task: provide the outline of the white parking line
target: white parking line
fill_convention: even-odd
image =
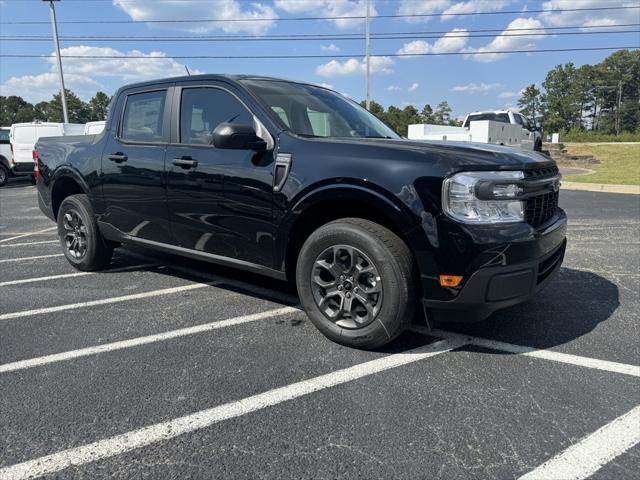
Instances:
[[[426,334],[447,339],[464,339],[471,345],[522,355],[593,369],[640,377],[640,366],[632,365],[563,353],[546,349],[540,349],[477,337],[436,329],[430,331],[425,327],[413,326],[411,330],[422,334]]]
[[[86,272],[79,272],[67,274],[63,274],[48,276],[31,278],[0,282],[0,287],[32,283],[57,279],[78,277],[99,274],[125,272],[131,270],[156,266],[158,264],[147,263],[149,264],[143,264],[128,266],[109,270]]]
[[[0,365],[0,373],[5,373],[88,356],[144,345],[215,330],[288,314],[299,312],[297,308],[285,307],[248,315],[240,316],[224,320],[220,320],[208,323],[146,336],[120,341],[74,350],[14,362]]]
[[[5,263],[23,261],[28,261],[47,258],[60,257],[65,255],[61,253],[57,253],[59,254],[53,254],[36,256],[26,257],[7,259],[0,260],[0,263]]]
[[[197,283],[183,286],[157,290],[135,294],[77,303],[17,312],[8,313],[0,315],[0,321],[31,316],[76,309],[109,304],[171,294],[207,287],[215,285],[215,282]]]
[[[33,232],[23,233],[6,239],[2,239],[1,238],[0,243],[4,243],[21,238],[27,237],[28,236],[37,235],[43,233],[49,232],[50,231],[57,230],[57,226],[53,227],[52,227],[37,231]]]
[[[0,477],[4,480],[18,480],[37,477],[60,471],[71,466],[77,466],[118,455],[208,427],[220,422],[238,417],[316,392],[343,384],[394,368],[409,364],[444,353],[462,346],[464,342],[457,340],[443,340],[402,353],[393,354],[374,360],[298,382],[168,421],[152,425],[71,449],[61,451],[42,457],[0,469]]]
[[[49,240],[45,241],[28,242],[5,245],[0,245],[0,248],[19,247],[36,245],[51,244],[58,244],[60,240]]]
[[[640,406],[638,406],[591,434],[534,470],[522,476],[519,480],[544,480],[548,479],[579,480],[588,478],[610,461],[640,442]]]

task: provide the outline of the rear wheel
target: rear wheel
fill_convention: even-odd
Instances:
[[[0,164],[0,187],[4,186],[8,182],[9,176],[9,172],[7,168],[2,164]]]
[[[415,275],[412,257],[406,244],[392,232],[378,224],[364,219],[346,218],[326,224],[314,232],[303,245],[297,263],[296,282],[302,304],[314,325],[328,338],[343,345],[360,348],[376,348],[389,342],[402,333],[409,324],[415,311]]]
[[[58,233],[65,257],[76,268],[83,271],[90,271],[102,269],[108,265],[113,253],[113,249],[103,238],[98,229],[88,197],[83,194],[68,196],[62,203],[59,210],[57,219],[58,227]]]

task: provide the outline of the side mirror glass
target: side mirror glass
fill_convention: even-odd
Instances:
[[[216,127],[213,133],[213,144],[216,148],[225,149],[250,150],[258,152],[266,150],[267,144],[264,140],[257,136],[256,132],[253,126],[240,124],[226,123],[222,123]]]

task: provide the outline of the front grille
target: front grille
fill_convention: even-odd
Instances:
[[[528,223],[532,225],[539,225],[547,221],[555,214],[558,204],[559,192],[549,192],[526,199],[526,207],[525,216]]]
[[[527,198],[525,209],[525,217],[527,222],[531,225],[536,226],[544,223],[554,216],[558,205],[559,191],[548,191]],[[557,166],[551,166],[547,167],[539,168],[524,171],[525,176],[525,180],[534,181],[543,180],[547,178],[553,178],[559,174],[559,170]]]
[[[529,169],[524,171],[524,175],[527,180],[531,179],[536,180],[553,176],[558,175],[560,169],[556,166],[550,166],[546,167],[533,169]]]

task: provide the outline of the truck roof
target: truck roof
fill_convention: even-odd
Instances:
[[[513,112],[510,110],[496,110],[492,111],[490,110],[486,110],[484,111],[479,111],[471,112],[467,115],[474,115],[491,113],[496,114],[514,113],[518,113],[517,112]]]
[[[312,85],[321,88],[327,88],[310,82],[298,81],[282,78],[256,75],[246,74],[203,74],[199,75],[184,76],[163,78],[124,85],[118,91],[125,89],[168,83],[188,81],[229,81],[236,82],[242,80],[256,80],[279,81],[304,85]]]

